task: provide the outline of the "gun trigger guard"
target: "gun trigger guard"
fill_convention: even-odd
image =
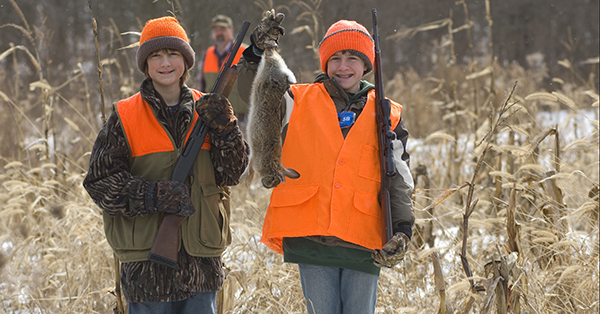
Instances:
[[[386,132],[386,136],[388,139],[395,140],[396,138],[396,134],[392,131],[390,130]]]

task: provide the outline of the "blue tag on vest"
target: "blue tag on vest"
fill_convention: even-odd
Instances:
[[[338,117],[340,126],[342,128],[347,128],[354,124],[356,115],[354,112],[340,112],[342,113],[338,113]]]

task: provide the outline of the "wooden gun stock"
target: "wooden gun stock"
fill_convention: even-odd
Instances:
[[[177,263],[178,259],[179,233],[179,227],[181,224],[187,217],[173,214],[165,214],[161,222],[148,258],[151,261],[174,269],[178,269]]]
[[[178,270],[179,229],[180,226],[187,217],[166,213],[164,215],[156,235],[147,260]],[[201,148],[209,128],[198,119],[179,159],[175,167],[171,180],[185,182],[193,166],[193,162]],[[240,30],[235,40],[233,47],[229,52],[226,60],[221,69],[215,85],[212,89],[211,93],[217,93],[228,97],[234,85],[237,78],[237,66],[232,64],[250,24],[248,21],[245,21]]]

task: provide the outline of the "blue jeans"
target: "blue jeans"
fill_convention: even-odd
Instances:
[[[373,314],[375,310],[378,280],[379,276],[353,270],[331,267],[303,264],[299,264],[299,268],[303,292],[307,305],[308,314]]]
[[[216,292],[211,291],[209,292],[196,293],[193,297],[179,301],[171,302],[137,302],[129,304],[129,314],[215,314],[215,302]]]

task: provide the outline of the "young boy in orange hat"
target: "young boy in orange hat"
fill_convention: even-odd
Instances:
[[[221,254],[231,241],[229,225],[229,186],[237,184],[248,163],[247,149],[230,104],[224,96],[213,94],[204,94],[187,87],[185,83],[189,70],[194,65],[195,55],[185,31],[174,17],[162,17],[148,21],[142,31],[137,56],[137,67],[145,76],[138,93],[117,103],[112,114],[98,135],[91,154],[88,173],[83,184],[90,196],[102,210],[106,236],[109,244],[121,262],[121,280],[122,290],[129,304],[129,313],[215,313],[215,292],[221,288],[224,278]],[[180,238],[177,269],[149,261],[148,256],[162,218],[167,213],[187,217],[179,228]],[[194,125],[201,122],[209,127],[208,135],[196,159],[189,177],[185,183],[171,180],[174,167]]]
[[[361,314],[374,313],[380,267],[392,267],[403,259],[411,237],[414,220],[411,197],[413,182],[409,169],[409,155],[405,150],[408,134],[401,117],[402,107],[393,101],[390,118],[396,138],[393,142],[397,173],[393,178],[390,191],[394,236],[388,242],[383,236],[383,217],[378,200],[380,181],[379,152],[375,116],[374,86],[361,78],[373,69],[374,57],[374,42],[366,28],[355,21],[341,20],[331,25],[318,47],[322,73],[310,84],[291,84],[282,102],[282,111],[291,110],[285,114],[282,155],[282,162],[285,167],[296,170],[301,176],[296,179],[289,179],[274,188],[263,226],[262,242],[276,252],[283,254],[284,262],[298,263],[303,292],[309,314]],[[256,70],[265,49],[277,47],[278,38],[285,33],[281,23],[285,16],[272,10],[266,12],[251,37],[252,45],[245,50],[238,67],[240,95],[248,95]],[[253,95],[260,98],[267,95]]]

